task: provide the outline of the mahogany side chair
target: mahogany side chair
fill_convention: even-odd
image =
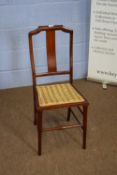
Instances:
[[[87,112],[89,103],[88,102],[84,96],[74,87],[73,82],[73,30],[66,28],[62,25],[55,25],[53,26],[41,26],[34,30],[30,32],[29,33],[29,44],[30,58],[32,70],[33,89],[34,99],[34,122],[37,126],[38,136],[38,155],[41,155],[42,139],[42,133],[43,131],[47,131],[62,130],[68,128],[81,127],[83,134],[82,132],[83,138],[83,149],[87,148],[86,147],[86,142],[87,120]],[[70,115],[71,113],[75,117],[78,122],[77,124],[67,124],[62,126],[58,126],[53,128],[45,128],[45,130],[42,126],[42,117],[43,111],[48,110],[56,109],[59,108],[67,108],[67,121],[71,120],[70,119]],[[56,31],[61,31],[67,33],[69,37],[69,65],[69,70],[65,70],[59,71],[57,69],[56,58],[55,35]],[[46,43],[47,61],[48,71],[44,73],[36,73],[34,54],[33,43],[33,36],[40,34],[41,32],[45,32],[46,36]],[[37,80],[37,78],[42,77],[49,76],[53,76],[57,75],[68,75],[69,77],[69,82],[63,83],[64,82],[58,83],[48,84],[38,85]],[[76,117],[73,110],[72,111],[72,107],[77,107],[78,109],[81,113],[82,117],[82,121],[80,123],[79,121]]]

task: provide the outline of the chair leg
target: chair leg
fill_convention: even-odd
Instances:
[[[38,112],[37,123],[38,137],[38,155],[41,155],[41,151],[42,137],[42,111],[40,111]]]
[[[34,106],[34,125],[38,124],[37,123],[37,115],[36,102],[36,96],[35,87],[33,85],[33,94]]]
[[[70,121],[70,116],[71,108],[69,106],[67,113],[67,121]]]
[[[87,114],[88,106],[83,106],[83,149],[86,149],[86,141],[87,127]]]
[[[34,102],[34,125],[38,124],[37,123],[37,115],[36,104],[35,103],[37,102]]]

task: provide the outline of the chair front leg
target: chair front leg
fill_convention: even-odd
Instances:
[[[87,116],[88,106],[86,105],[87,106],[83,106],[83,149],[86,149],[86,141],[87,127]]]
[[[36,93],[35,86],[33,86],[33,94],[34,106],[34,125],[38,124],[37,123],[37,112],[36,105],[37,107],[36,102]]]
[[[41,155],[42,139],[42,111],[38,111],[37,121],[37,125],[38,137],[38,155]]]
[[[38,124],[37,123],[37,115],[36,102],[34,97],[34,125]]]

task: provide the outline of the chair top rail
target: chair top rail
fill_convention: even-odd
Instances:
[[[35,35],[43,31],[56,30],[60,30],[67,33],[73,33],[73,30],[70,29],[65,27],[62,25],[49,25],[47,26],[40,26],[36,29],[29,32],[29,35]]]

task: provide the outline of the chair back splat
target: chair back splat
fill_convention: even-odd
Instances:
[[[48,68],[48,72],[56,72],[57,68],[56,67],[56,55],[55,40],[55,31],[54,30],[52,31],[46,31],[46,42],[47,54]]]
[[[55,25],[53,26],[41,26],[34,30],[30,32],[29,33],[29,45],[30,57],[32,72],[33,87],[34,107],[34,122],[37,126],[38,132],[38,155],[41,155],[42,141],[42,132],[47,131],[61,130],[69,128],[79,127],[82,129],[83,133],[83,147],[85,150],[86,146],[86,142],[87,120],[87,116],[88,104],[89,104],[87,100],[77,89],[73,84],[73,30],[66,28],[62,25]],[[59,126],[52,128],[44,128],[43,130],[42,123],[42,115],[44,110],[47,110],[56,109],[59,108],[67,108],[67,121],[70,121],[70,115],[71,113],[76,120],[78,124],[70,124]],[[56,31],[61,31],[65,33],[68,33],[69,37],[69,69],[67,70],[58,71],[57,69],[56,50]],[[34,55],[33,46],[33,36],[40,34],[42,32],[46,32],[46,46],[47,64],[47,68],[48,66],[47,72],[42,73],[38,73],[36,72]],[[61,82],[62,83],[55,83],[48,85],[49,84],[43,85],[38,85],[36,79],[40,77],[50,76],[54,76],[52,75],[69,75],[69,82],[65,83]],[[72,108],[72,107],[76,107],[80,112],[83,118],[81,123],[78,119]]]

